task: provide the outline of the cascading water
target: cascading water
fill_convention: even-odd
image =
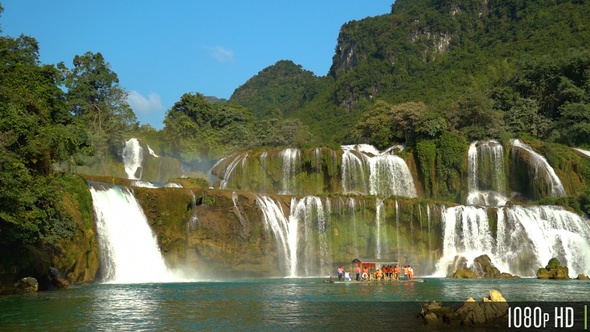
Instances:
[[[280,204],[269,196],[258,196],[256,201],[262,212],[266,230],[274,235],[282,265],[283,273],[290,277],[302,277],[326,275],[329,271],[331,262],[329,257],[325,213],[324,206],[318,197],[309,196],[298,200],[292,197],[290,213],[286,216]]]
[[[544,181],[549,188],[548,196],[557,197],[566,196],[565,190],[560,180],[555,171],[550,165],[545,158],[536,152],[529,146],[517,139],[513,139],[512,142],[514,148],[519,148],[524,150],[530,155],[533,162],[532,166],[534,167],[532,177],[536,181]]]
[[[141,169],[143,158],[143,149],[140,144],[137,138],[132,138],[127,140],[125,144],[122,155],[125,171],[127,174],[128,179],[140,180],[142,176],[142,169]]]
[[[101,255],[101,266],[102,278],[105,283],[137,283],[170,282],[184,281],[184,279],[176,275],[167,268],[160,253],[156,239],[148,224],[145,216],[141,207],[131,192],[127,189],[116,186],[107,188],[96,188],[91,184],[90,191],[92,196]]]
[[[213,168],[214,168],[219,164],[224,162],[230,159],[231,161],[225,169],[222,180],[221,179],[220,189],[227,189],[228,184],[234,175],[234,171],[235,171],[238,165],[245,163],[248,157],[248,153],[243,153],[236,156],[231,156],[223,159],[218,162]]]
[[[534,206],[530,207],[516,206],[498,208],[497,226],[495,237],[485,208],[469,206],[459,206],[445,209],[443,213],[444,237],[443,256],[437,265],[437,276],[444,276],[458,268],[453,265],[457,256],[461,256],[471,263],[475,257],[486,253],[500,271],[527,277],[535,276],[537,269],[546,265],[551,258],[557,257],[561,263],[569,268],[570,277],[581,273],[590,274],[590,228],[589,221],[560,207],[552,206]]]
[[[263,214],[265,229],[273,234],[276,242],[279,253],[279,260],[283,262],[283,272],[288,276],[293,277],[297,276],[297,269],[298,259],[297,255],[298,243],[298,219],[285,216],[282,208],[279,203],[267,196],[257,196],[256,201]]]
[[[368,170],[366,166],[367,163],[366,156],[353,148],[355,146],[343,146],[342,163],[342,185],[345,193],[357,192],[362,193],[369,193],[368,178]]]
[[[279,193],[282,194],[290,194],[295,193],[297,189],[295,176],[297,175],[298,169],[300,162],[300,149],[288,148],[280,152],[280,156],[282,161],[282,170],[283,174],[282,179],[282,187]]]
[[[468,151],[468,196],[466,201],[466,205],[496,206],[504,206],[509,199],[503,194],[506,190],[506,177],[504,171],[504,150],[502,145],[498,141],[492,140],[480,142],[476,141],[471,144]]]
[[[328,249],[326,216],[324,211],[324,207],[320,198],[313,196],[308,196],[298,200],[292,197],[291,204],[290,219],[293,218],[299,221],[303,229],[300,246],[303,252],[302,264],[302,272],[304,276],[316,276],[329,274],[331,262],[329,256]]]
[[[407,165],[403,159],[396,155],[391,153],[394,149],[389,149],[385,152],[381,153],[373,147],[369,145],[347,145],[342,147],[343,152],[342,167],[342,179],[343,187],[345,192],[359,192],[371,195],[417,197],[417,194],[412,175]],[[368,192],[367,190],[366,179],[368,173]]]
[[[381,259],[382,251],[382,243],[381,239],[386,235],[382,234],[381,227],[385,222],[385,217],[383,199],[378,198],[376,202],[376,232],[375,236],[376,240],[376,248],[375,250],[377,259]]]
[[[579,152],[585,156],[586,158],[590,158],[590,151],[578,148],[572,148],[575,150]]]

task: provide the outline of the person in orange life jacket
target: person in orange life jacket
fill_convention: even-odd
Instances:
[[[414,271],[412,267],[410,266],[408,266],[409,279],[412,280],[414,279]]]
[[[396,265],[393,270],[394,275],[394,279],[399,280],[399,277],[400,269],[398,265]]]
[[[408,270],[408,266],[404,266],[403,269],[404,277],[407,278],[408,276],[408,272],[409,274]]]
[[[368,280],[369,276],[369,268],[367,267],[365,267],[363,271],[362,278],[364,280]]]

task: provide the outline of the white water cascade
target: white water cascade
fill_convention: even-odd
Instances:
[[[96,188],[91,185],[90,190],[92,196],[101,255],[101,265],[103,282],[120,284],[135,283],[172,282],[186,281],[167,268],[159,250],[156,239],[149,225],[141,207],[131,192],[127,189],[116,186],[107,188]]]
[[[481,141],[476,141],[471,144],[468,151],[468,196],[466,200],[466,205],[495,206],[504,206],[509,199],[503,194],[506,190],[506,177],[504,171],[504,148],[497,140]]]
[[[298,172],[300,164],[300,156],[301,154],[299,149],[292,148],[288,148],[281,151],[279,155],[282,161],[282,187],[280,191],[279,189],[279,194],[291,194],[296,192],[297,187],[295,177]]]
[[[143,149],[140,144],[137,138],[131,138],[125,142],[125,146],[122,153],[123,162],[128,179],[136,180],[140,180],[142,176],[142,171],[141,166],[143,159]]]
[[[577,151],[587,158],[590,158],[590,151],[578,148],[572,148]]]
[[[226,162],[229,160],[233,160],[229,164],[225,169],[220,185],[220,189],[227,189],[228,184],[234,173],[238,165],[243,164],[247,161],[248,153],[243,153],[236,156],[234,155],[224,158],[217,162],[214,168],[219,164]]]
[[[297,219],[285,216],[282,208],[279,203],[267,196],[258,196],[256,201],[263,214],[265,229],[274,235],[278,250],[280,255],[279,260],[283,262],[283,268],[288,277],[293,277],[297,276],[297,267],[298,223]]]
[[[549,195],[555,197],[567,196],[565,190],[560,180],[555,171],[550,165],[544,157],[536,152],[529,146],[525,144],[521,141],[517,139],[512,140],[513,147],[522,149],[528,152],[532,158],[534,162],[534,170],[533,178],[537,181],[545,181],[550,188]]]
[[[273,234],[280,255],[279,259],[283,264],[281,272],[290,277],[298,277],[319,276],[328,274],[331,267],[328,244],[325,208],[320,198],[313,196],[308,196],[301,199],[292,198],[289,214],[287,216],[279,203],[268,196],[258,196],[256,201],[262,212],[266,230]]]
[[[557,257],[563,265],[568,267],[570,276],[574,277],[581,273],[590,275],[590,225],[588,220],[557,206],[509,206],[498,209],[497,225],[495,237],[485,208],[470,206],[457,206],[443,210],[444,239],[443,256],[437,265],[436,275],[443,277],[457,268],[454,264],[458,256],[464,257],[470,265],[478,255],[487,254],[497,268],[501,271],[525,277],[535,276],[537,269],[546,265],[551,258]]]
[[[384,208],[383,199],[377,197],[376,204],[376,225],[375,229],[376,233],[375,235],[376,241],[375,240],[376,250],[375,248],[376,257],[374,258],[381,259],[382,257],[382,237],[387,237],[382,231],[382,225],[385,224],[385,215]],[[399,252],[398,255],[399,258]]]
[[[343,187],[345,192],[358,192],[367,194],[389,196],[396,195],[414,198],[417,197],[417,193],[411,172],[404,160],[400,157],[391,153],[400,147],[390,148],[384,152],[380,152],[370,145],[362,144],[358,145],[348,145],[342,146],[343,153],[342,160],[342,179]]]

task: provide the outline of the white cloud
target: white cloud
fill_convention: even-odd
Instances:
[[[232,62],[234,59],[234,54],[232,50],[224,48],[225,47],[219,46],[213,47],[207,46],[206,49],[212,57],[216,59],[218,62],[223,63]]]
[[[128,96],[127,101],[131,107],[136,113],[147,114],[153,113],[162,110],[163,106],[159,95],[155,93],[150,93],[146,99],[143,95],[136,91],[131,91]]]

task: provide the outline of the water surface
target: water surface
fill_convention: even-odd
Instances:
[[[328,284],[317,278],[301,279],[261,279],[215,282],[138,284],[102,284],[74,287],[65,290],[0,297],[0,331],[186,331],[211,330],[364,330],[391,326],[391,330],[424,329],[422,321],[415,316],[420,312],[421,303],[435,300],[444,302],[463,301],[469,297],[479,300],[487,295],[491,288],[499,290],[508,301],[554,301],[567,303],[571,301],[590,302],[590,283],[586,281],[546,281],[534,279],[480,280],[427,279],[424,283],[340,284]]]

